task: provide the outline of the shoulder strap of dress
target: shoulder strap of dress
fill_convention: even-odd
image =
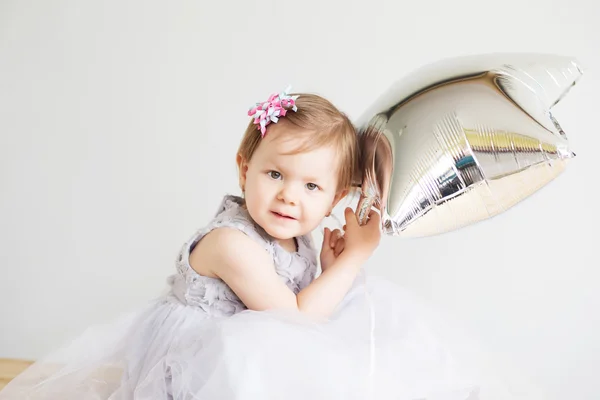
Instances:
[[[178,268],[180,272],[184,273],[189,269],[187,261],[191,252],[196,245],[202,238],[213,230],[218,228],[225,227],[236,229],[244,233],[250,238],[260,244],[269,254],[274,255],[274,249],[273,242],[265,232],[253,222],[244,206],[244,202],[242,198],[231,195],[226,195],[223,199],[211,221],[192,235],[184,244],[181,249],[178,258]]]

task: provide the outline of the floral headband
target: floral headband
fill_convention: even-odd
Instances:
[[[275,93],[270,96],[266,102],[257,103],[248,111],[248,115],[254,117],[254,123],[260,131],[263,139],[266,133],[266,126],[272,122],[277,123],[279,118],[285,116],[288,110],[297,111],[296,102],[297,96],[289,96],[290,86],[280,93]]]

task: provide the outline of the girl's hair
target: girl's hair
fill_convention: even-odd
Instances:
[[[284,117],[280,118],[278,124],[292,124],[293,127],[302,129],[305,133],[303,145],[296,149],[297,153],[313,150],[323,146],[332,145],[337,150],[338,164],[338,190],[350,190],[357,167],[357,136],[354,126],[348,117],[334,106],[331,102],[317,95],[299,93],[295,103],[297,107],[297,112],[289,110]],[[238,150],[239,155],[249,163],[262,138],[261,133],[251,119],[248,125]],[[269,133],[269,129],[275,125],[271,123],[267,128],[267,136]]]

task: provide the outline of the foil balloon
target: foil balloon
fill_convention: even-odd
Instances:
[[[357,122],[361,149],[360,166],[361,195],[356,212],[360,222],[365,223],[370,208],[375,207],[381,211],[384,235],[419,237],[445,233],[494,216],[508,209],[540,189],[558,176],[574,154],[569,147],[567,136],[551,113],[551,108],[561,100],[582,75],[582,69],[574,58],[544,54],[489,54],[448,59],[425,67],[397,82],[374,103]]]

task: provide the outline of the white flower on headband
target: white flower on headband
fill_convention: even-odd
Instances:
[[[248,111],[248,115],[253,117],[258,130],[260,130],[262,138],[266,133],[266,126],[272,122],[277,123],[279,118],[285,116],[288,110],[297,111],[296,102],[297,96],[290,96],[289,93],[291,87],[288,86],[288,88],[279,94],[275,93],[270,96],[266,102],[257,103]]]

